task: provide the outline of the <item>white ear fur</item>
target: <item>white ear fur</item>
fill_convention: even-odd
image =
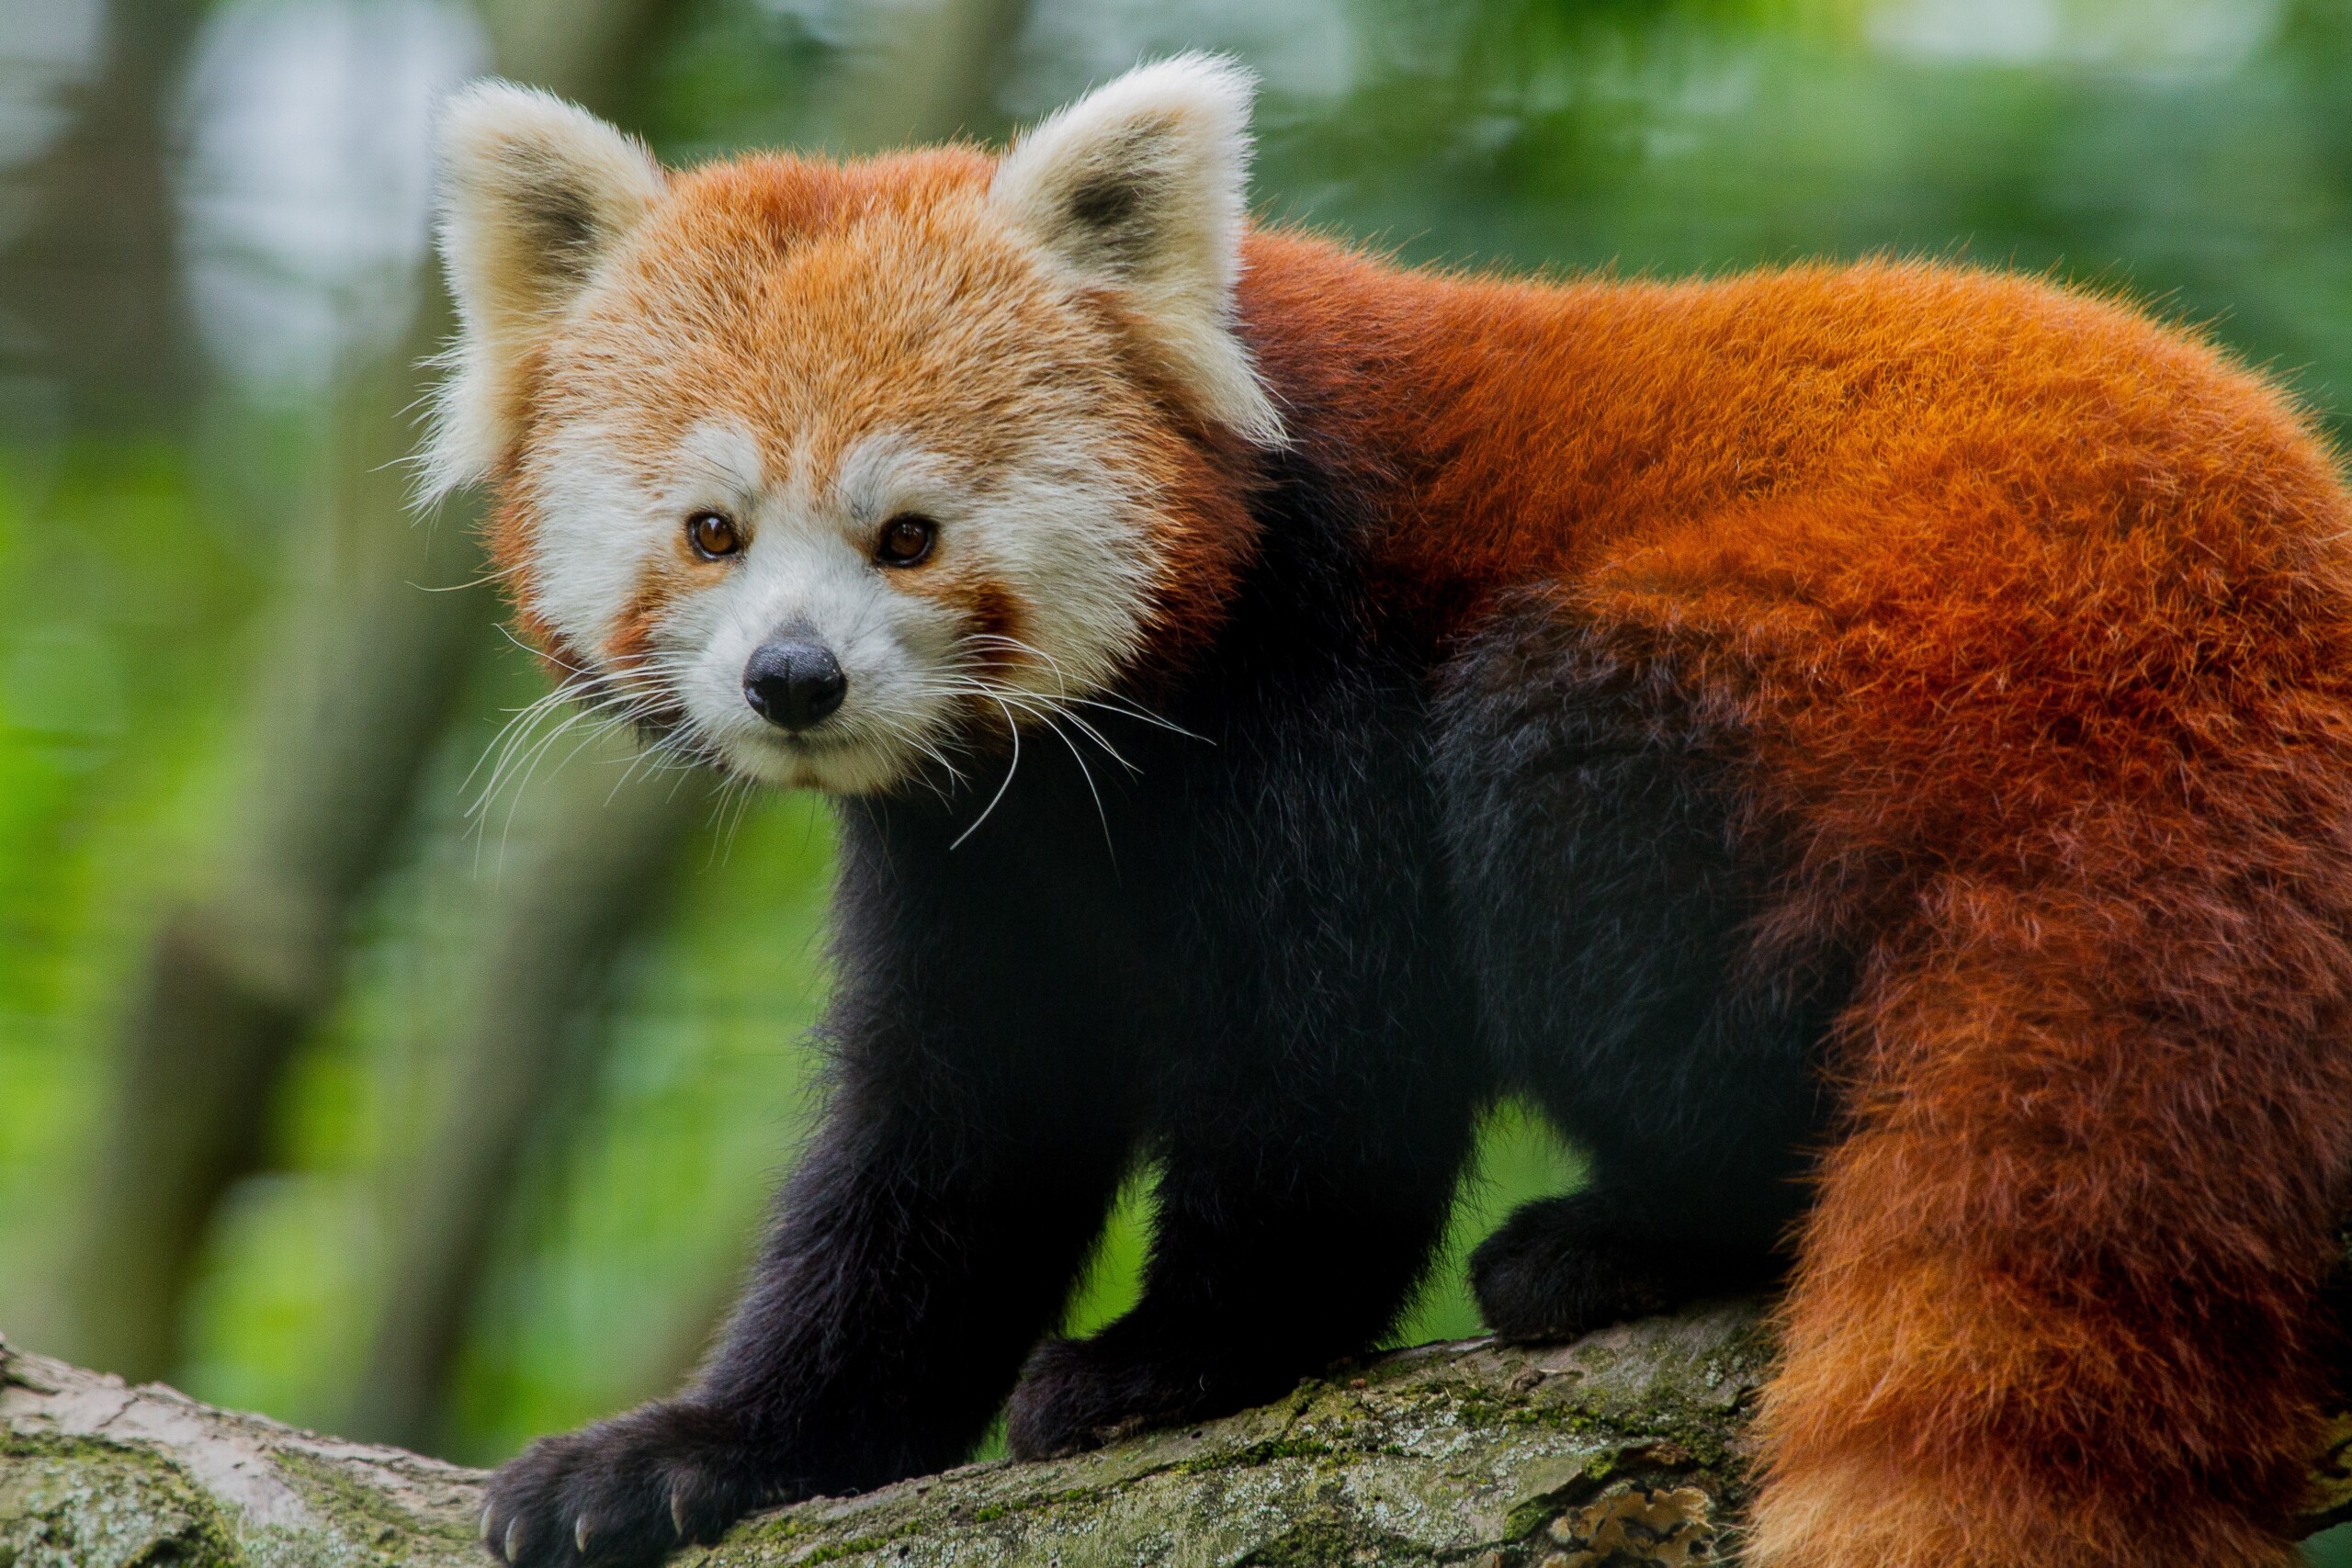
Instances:
[[[1223,59],[1191,53],[1134,70],[1036,126],[1005,156],[993,177],[990,203],[1012,226],[1039,245],[1063,275],[1083,286],[1109,288],[1123,298],[1205,413],[1256,442],[1274,446],[1283,439],[1281,421],[1232,327],[1234,290],[1240,265],[1253,79],[1241,67]]]
[[[645,146],[585,111],[543,92],[488,79],[461,88],[443,106],[435,136],[439,248],[460,320],[424,461],[424,491],[429,499],[487,474],[511,438],[520,400],[519,363],[588,281],[599,261],[630,232],[665,189],[665,175]]]

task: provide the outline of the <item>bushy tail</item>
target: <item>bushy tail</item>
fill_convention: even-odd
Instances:
[[[1748,1561],[1759,1568],[2267,1568],[2296,1561],[2286,1535],[2316,1442],[2329,1331],[2318,1307],[2352,1124],[2352,1043],[2344,1040],[2347,961],[2343,935],[2247,866],[2199,862],[2192,874],[2150,874],[2143,860],[2127,886],[2086,874],[2025,891],[1955,876],[1934,893],[1917,929],[1874,955],[1848,1025],[1849,1134],[1826,1160],[1784,1319],[1784,1362],[1763,1409],[1767,1467]]]

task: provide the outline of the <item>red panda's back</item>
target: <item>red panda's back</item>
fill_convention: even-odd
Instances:
[[[2110,300],[2008,275],[1905,262],[1814,266],[1695,282],[1542,286],[1392,272],[1303,241],[1260,238],[1245,298],[1269,375],[1334,461],[1380,495],[1384,529],[1374,547],[1385,603],[1438,644],[1532,594],[1636,657],[1670,660],[1688,692],[1752,738],[1764,787],[1803,818],[1821,856],[1935,866],[2006,855],[2088,795],[2171,798],[2352,743],[2352,514],[2330,453],[2282,391],[2199,339]]]
[[[2261,576],[2278,570],[2335,573],[2347,510],[2331,457],[2282,392],[2196,337],[2112,301],[2017,276],[1908,262],[1811,266],[1676,284],[1585,280],[1556,287],[1394,272],[1306,241],[1258,236],[1243,308],[1270,380],[1341,457],[1362,457],[1390,524],[1377,547],[1393,583],[1465,607],[1499,586],[1650,583],[1707,596],[1727,582],[1849,608],[1923,588],[1937,594],[2032,573],[2062,580],[2126,568]]]

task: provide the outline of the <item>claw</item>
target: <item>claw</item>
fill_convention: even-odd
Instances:
[[[682,1497],[678,1488],[673,1484],[670,1490],[670,1512],[675,1532],[682,1541],[690,1540]]]
[[[518,1562],[520,1559],[520,1550],[524,1540],[523,1519],[519,1517],[509,1524],[504,1534],[503,1556],[510,1562]]]
[[[583,1557],[588,1553],[591,1536],[590,1521],[584,1514],[576,1522],[574,1535],[576,1551]]]
[[[478,1540],[486,1547],[491,1545],[494,1506],[487,1501],[481,1510],[479,1522]]]

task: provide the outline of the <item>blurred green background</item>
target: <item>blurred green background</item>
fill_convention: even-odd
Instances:
[[[821,1001],[829,827],[816,801],[720,795],[705,780],[645,773],[616,741],[537,716],[508,753],[493,739],[544,687],[528,660],[498,636],[462,508],[413,521],[401,504],[423,355],[445,329],[426,256],[424,132],[435,93],[482,69],[548,83],[630,126],[678,162],[782,142],[846,152],[959,130],[991,139],[1146,56],[1187,47],[1232,51],[1263,74],[1256,197],[1263,213],[1446,265],[1667,273],[1890,250],[2053,272],[2206,325],[2338,423],[2352,379],[2352,0],[26,0],[0,10],[0,1325],[15,1340],[305,1423],[391,1437],[475,1462],[673,1385],[704,1345],[809,1111],[803,1031]],[[1574,1180],[1573,1156],[1506,1113],[1461,1204],[1456,1253],[1514,1201]],[[1148,1204],[1138,1180],[1073,1312],[1097,1323],[1129,1293]],[[1402,1340],[1476,1333],[1454,1258],[1441,1266]]]

